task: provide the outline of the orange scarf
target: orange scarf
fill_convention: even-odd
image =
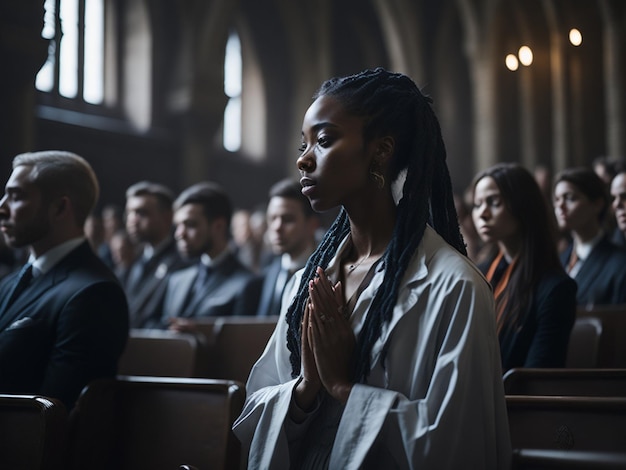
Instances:
[[[569,260],[567,268],[566,267],[568,275],[569,274],[577,263],[578,263],[579,259],[576,252],[575,246],[572,246],[572,251]]]
[[[497,305],[496,318],[497,330],[499,334],[502,328],[503,314],[508,299],[505,297],[500,298],[503,294],[508,284],[516,263],[517,256],[509,265],[500,279],[494,289],[494,296]],[[504,255],[503,251],[500,251],[489,267],[485,278],[491,283],[496,270]]]

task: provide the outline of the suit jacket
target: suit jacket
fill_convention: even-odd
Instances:
[[[282,261],[280,256],[276,256],[273,260],[264,270],[262,275],[256,278],[248,284],[248,288],[244,294],[246,311],[256,312],[256,316],[279,316],[282,305],[282,297],[285,288],[291,276],[289,273],[283,273]]]
[[[213,316],[226,316],[246,314],[250,312],[242,312],[240,307],[243,297],[242,293],[246,288],[247,283],[254,277],[253,273],[241,264],[234,254],[230,253],[214,269],[204,289],[205,295],[197,301],[188,302],[199,270],[198,264],[171,274],[168,280],[162,308],[162,318],[165,325],[169,317],[180,317],[189,318]]]
[[[620,230],[618,226],[614,230],[610,240],[613,244],[622,249],[626,249],[626,237],[625,233]]]
[[[283,280],[280,275],[284,276],[281,259],[281,257],[277,257],[266,269],[257,312],[257,316],[262,316],[279,315],[281,308],[283,290],[290,276],[288,274]],[[277,286],[277,282],[282,285]]]
[[[606,236],[597,243],[584,262],[575,278],[578,287],[577,300],[578,305],[588,306],[626,303],[626,252],[612,244]],[[561,255],[561,263],[566,266],[570,257],[573,247],[571,243]]]
[[[128,308],[124,292],[115,276],[92,251],[86,241],[68,254],[48,272],[33,279],[29,287],[4,311],[0,311],[0,392],[15,394],[39,394],[60,399],[70,409],[84,386],[95,378],[116,376],[118,360],[124,349],[128,335]],[[0,299],[5,299],[11,291],[17,274],[13,274],[0,282]]]
[[[576,311],[576,283],[566,273],[559,269],[546,272],[536,286],[532,295],[531,303],[527,308],[519,326],[512,325],[499,332],[499,341],[503,372],[515,367],[533,367],[556,368],[565,366],[570,333],[575,321]],[[493,259],[480,264],[479,268],[483,273],[487,272]],[[498,269],[503,272],[508,265],[503,258]]]
[[[162,302],[166,287],[169,274],[182,268],[188,264],[182,260],[178,252],[173,237],[160,252],[154,254],[150,260],[145,262],[141,257],[133,263],[126,276],[125,289],[129,304],[130,318],[130,328],[149,328],[160,322],[160,313],[159,308]]]

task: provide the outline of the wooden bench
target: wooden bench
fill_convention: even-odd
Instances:
[[[577,317],[570,334],[566,362],[566,367],[575,368],[591,368],[598,367],[600,363],[600,354],[603,336],[603,327],[601,319],[593,316]]]
[[[623,452],[626,448],[626,398],[542,396],[518,396],[506,395],[512,449],[532,449],[607,452]]]
[[[234,420],[241,412],[245,398],[244,385],[239,382],[202,379],[125,377],[116,379],[105,379],[92,382],[83,391],[70,417],[70,470],[178,469],[182,464],[203,469],[231,469],[240,467],[240,446],[231,429]]]
[[[245,383],[252,367],[261,355],[275,328],[278,317],[256,317],[242,316],[240,317],[222,317],[195,319],[195,331],[202,334],[207,338],[209,350],[208,361],[208,377],[214,378],[235,380]]]
[[[586,470],[623,470],[626,466],[626,453],[622,452],[567,451],[559,450],[531,449],[519,449],[514,451],[512,470],[545,470],[549,469]]]
[[[561,396],[616,397],[626,397],[626,369],[549,369],[519,368],[508,370],[504,377],[505,394],[510,395]]]
[[[66,446],[67,412],[63,404],[55,399],[32,395],[10,395],[2,394],[0,398],[0,469],[28,469],[53,470],[65,468]]]
[[[598,319],[602,325],[602,337],[599,346],[597,367],[604,368],[626,368],[626,341],[623,340],[626,338],[626,305],[610,305],[606,306],[597,306],[589,309],[580,307],[577,310],[577,319],[590,317]]]
[[[128,342],[119,362],[118,375],[123,376],[191,377],[207,377],[208,344],[206,338],[202,335],[191,333],[181,333],[163,330],[132,329],[129,334]]]

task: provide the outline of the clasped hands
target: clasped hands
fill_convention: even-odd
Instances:
[[[309,296],[303,315],[301,339],[301,350],[303,379],[296,388],[295,393],[296,402],[300,408],[305,410],[311,408],[319,392],[323,389],[334,398],[345,404],[352,388],[351,375],[354,350],[356,341],[349,320],[345,314],[343,288],[341,282],[331,283],[321,267],[317,267],[315,278],[309,281]]]

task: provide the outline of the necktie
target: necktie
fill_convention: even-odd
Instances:
[[[212,272],[213,268],[204,264],[205,263],[199,263],[198,268],[198,274],[195,280],[190,294],[187,298],[187,300],[185,303],[185,308],[191,306],[195,306],[206,294],[206,287]]]
[[[143,256],[140,256],[131,267],[129,272],[127,281],[126,290],[129,295],[134,295],[138,291],[144,280],[146,269],[150,259]]]
[[[275,286],[274,293],[270,306],[266,312],[263,312],[267,315],[279,315],[281,307],[282,302],[282,298],[285,287],[290,277],[290,273],[288,269],[281,268],[277,277]]]
[[[579,260],[575,249],[573,247],[572,251],[568,264],[567,269],[567,273],[571,273],[574,267],[575,267]]]
[[[195,282],[194,287],[194,291],[197,292],[202,291],[207,283],[210,276],[212,272],[212,268],[202,263],[200,263],[198,270],[198,275]]]
[[[5,309],[9,307],[19,296],[28,286],[33,277],[32,270],[32,264],[26,264],[21,270],[18,276],[17,281],[15,284],[7,302],[5,305]]]

